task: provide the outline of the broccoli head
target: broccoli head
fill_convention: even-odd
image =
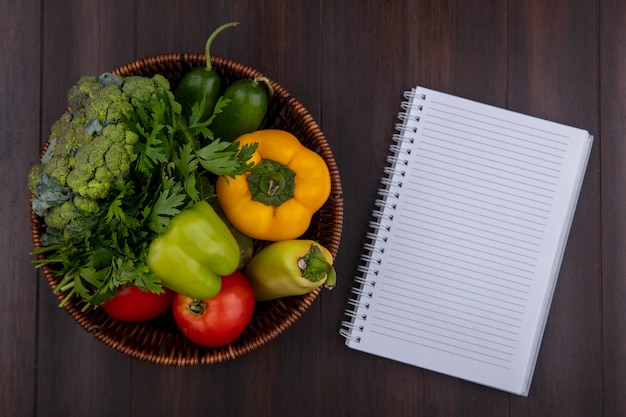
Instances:
[[[37,165],[31,168],[28,178],[28,187],[33,193],[33,209],[36,214],[43,217],[48,228],[58,237],[69,239],[81,238],[88,234],[80,228],[92,227],[94,222],[87,222],[84,218],[94,217],[109,196],[112,188],[117,180],[128,176],[137,157],[135,146],[140,137],[127,124],[139,104],[164,94],[168,95],[175,112],[180,113],[180,105],[174,100],[168,81],[159,74],[151,78],[139,76],[121,77],[108,72],[97,76],[84,76],[68,90],[67,97],[69,109],[51,127],[48,148]]]

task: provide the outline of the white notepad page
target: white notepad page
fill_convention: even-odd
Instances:
[[[585,131],[423,88],[418,87],[407,93],[402,119],[389,160],[388,176],[383,179],[383,187],[365,256],[366,264],[357,278],[356,297],[347,313],[350,317],[342,331],[349,347],[521,395],[527,395],[570,227],[594,137]]]

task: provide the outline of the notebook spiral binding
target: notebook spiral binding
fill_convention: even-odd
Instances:
[[[426,100],[423,94],[417,95],[412,91],[407,91],[403,94],[404,100],[400,105],[401,110],[397,117],[402,122],[395,125],[396,133],[392,135],[392,143],[389,148],[390,153],[386,160],[388,164],[384,169],[380,187],[378,191],[379,198],[375,200],[375,207],[371,214],[374,220],[369,223],[370,230],[366,235],[366,242],[363,246],[364,252],[360,258],[363,263],[357,267],[358,275],[354,279],[355,286],[350,291],[355,297],[348,300],[348,307],[345,311],[346,320],[342,321],[339,333],[348,341],[360,343],[361,339],[360,333],[364,331],[367,318],[367,311],[370,307],[370,301],[373,296],[372,288],[376,286],[378,274],[378,266],[382,261],[388,234],[392,227],[387,223],[393,219],[393,212],[397,207],[397,203],[403,183],[402,179],[406,174],[406,168],[411,149],[403,146],[403,142],[414,143],[412,133],[417,132],[417,125],[420,121],[419,113],[424,109],[418,100]]]

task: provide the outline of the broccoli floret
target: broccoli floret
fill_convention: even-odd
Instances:
[[[64,229],[67,224],[82,216],[72,201],[68,200],[59,205],[53,206],[47,212],[44,219],[48,227],[59,229]]]
[[[116,84],[109,84],[101,89],[97,100],[91,100],[87,102],[84,108],[87,119],[95,119],[100,120],[103,124],[107,121],[117,121],[120,119],[119,114],[119,109],[113,117],[109,117],[109,110],[115,103],[128,102],[128,97]],[[130,108],[126,108],[127,111],[132,111],[132,105]]]
[[[113,84],[119,87],[121,87],[123,83],[123,78],[119,76],[106,72],[108,73],[103,73],[99,76],[98,77],[98,81],[104,86],[106,86],[110,84]]]
[[[107,197],[110,186],[113,180],[112,175],[103,176],[101,172],[96,179],[96,171],[105,165],[104,156],[112,144],[106,136],[97,136],[91,141],[78,149],[74,158],[74,169],[69,172],[67,176],[67,185],[79,195],[95,199],[102,199]]]
[[[86,215],[93,215],[97,214],[100,210],[100,205],[97,200],[82,196],[75,196],[72,200],[75,206],[81,214]]]
[[[78,83],[70,88],[67,93],[68,105],[73,111],[77,111],[85,107],[87,103],[97,97],[103,86],[95,76],[84,76],[79,79]]]
[[[52,158],[48,164],[45,164],[45,168],[44,172],[50,177],[52,178],[62,186],[67,186],[67,177],[72,170],[70,158]]]
[[[157,75],[151,79],[139,76],[131,76],[125,79],[125,81],[122,87],[122,91],[134,99],[142,100],[146,101],[150,99],[157,89],[158,83],[154,80],[164,77]]]
[[[47,226],[56,236],[56,240],[69,240],[82,239],[89,236],[95,223],[92,216],[82,213],[78,208],[73,201],[65,201],[63,204],[52,207],[46,214],[44,220]]]
[[[124,118],[130,118],[134,110],[133,106],[130,102],[126,101],[116,101],[112,102],[107,111],[106,120],[121,120]]]
[[[91,136],[87,134],[84,127],[86,122],[84,111],[65,113],[62,117],[61,117],[52,125],[50,133],[50,138],[49,142],[55,144],[52,149],[49,147],[52,152],[45,152],[51,158],[47,160],[43,159],[42,162],[44,165],[53,159],[70,157],[74,155],[78,148],[92,140]]]
[[[137,156],[135,146],[139,139],[138,134],[125,123],[132,118],[136,107],[147,101],[167,95],[174,111],[180,114],[180,105],[175,101],[168,82],[163,76],[157,75],[151,78],[138,76],[120,77],[107,72],[99,76],[84,76],[67,92],[69,110],[51,126],[48,150],[39,162],[29,172],[28,185],[33,194],[33,209],[36,214],[43,217],[51,234],[50,241],[60,238],[74,238],[86,235],[82,229],[93,223],[83,221],[84,216],[93,218],[107,198],[113,185],[118,179],[127,177]]]
[[[138,136],[133,132],[128,131],[123,123],[106,125],[97,136],[90,142],[78,149],[73,159],[75,168],[66,176],[68,186],[78,194],[82,196],[94,199],[102,199],[107,197],[116,176],[126,176],[131,168],[131,164],[136,158],[132,145],[138,140]]]
[[[125,147],[123,142],[113,142],[107,151],[104,156],[105,162],[105,166],[113,176],[123,175],[129,171],[131,167],[131,159],[134,159],[135,155],[130,155]]]
[[[182,106],[175,99],[169,88],[169,83],[166,78],[159,74],[157,74],[151,78],[147,78],[139,76],[132,76],[125,79],[123,86],[123,92],[131,96],[130,101],[134,106],[138,105],[138,101],[149,101],[154,99],[156,95],[165,93],[169,96],[172,107],[173,113],[181,113]]]
[[[97,77],[89,75],[81,77],[77,83],[69,89],[67,95],[68,101],[68,105],[73,111],[77,111],[85,107],[95,99],[103,94],[102,90],[112,85],[119,91],[123,83],[123,78],[110,73],[104,73]]]
[[[40,181],[43,174],[43,169],[41,164],[36,164],[29,170],[27,182],[28,188],[31,192],[35,192],[35,188]]]
[[[137,142],[139,138],[136,133],[128,130],[125,124],[121,123],[117,123],[115,124],[109,124],[103,127],[101,134],[104,136],[108,137],[110,141],[116,143],[123,144],[127,143],[128,140],[131,145]],[[127,133],[131,133],[131,137],[127,138]]]

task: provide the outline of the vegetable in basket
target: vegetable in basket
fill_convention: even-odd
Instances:
[[[329,250],[313,240],[300,239],[275,242],[264,248],[254,255],[245,269],[245,273],[252,284],[257,301],[266,301],[288,296],[302,295],[310,292],[324,285],[328,288],[334,288],[336,281],[336,273],[333,266],[333,257]]]
[[[158,278],[147,266],[146,259],[150,242],[166,231],[171,219],[185,208],[214,195],[204,179],[209,175],[233,176],[247,172],[251,167],[250,159],[256,145],[242,146],[214,139],[208,128],[213,116],[203,123],[198,120],[204,108],[196,106],[189,120],[181,116],[181,105],[175,101],[168,82],[161,74],[150,77],[135,76],[121,77],[107,73],[98,77],[86,76],[68,91],[69,110],[52,126],[47,148],[39,162],[31,169],[28,182],[32,193],[32,210],[43,219],[41,245],[32,252],[38,257],[34,262],[38,267],[47,266],[59,279],[54,293],[64,294],[61,307],[74,296],[84,303],[83,309],[98,306],[115,295],[119,287],[131,285],[157,293],[163,291]],[[221,111],[222,104],[217,104],[214,113]]]
[[[204,121],[208,119],[212,114],[216,104],[222,92],[222,81],[220,75],[212,68],[210,50],[213,41],[222,30],[231,27],[236,26],[239,22],[231,22],[218,27],[210,36],[205,44],[206,65],[193,68],[183,76],[176,88],[174,93],[176,100],[182,105],[182,113],[187,119],[192,115],[192,106],[197,106],[204,101],[204,111],[199,120]]]
[[[147,321],[152,320],[161,316],[170,310],[173,302],[174,294],[171,290],[165,289],[160,293],[143,290],[131,285],[131,286],[120,287],[115,296],[103,303],[101,307],[108,315],[117,320],[132,323]]]
[[[199,345],[209,347],[218,347],[226,345],[234,341],[243,333],[251,319],[255,308],[255,298],[251,285],[242,271],[237,270],[231,274],[221,277],[222,287],[219,293],[215,296],[206,300],[190,298],[180,294],[174,296],[172,311],[175,322],[185,336],[193,342]]]
[[[227,87],[221,99],[226,101],[226,105],[222,112],[216,114],[214,119],[209,127],[215,138],[219,138],[227,141],[233,141],[243,134],[254,132],[260,128],[266,114],[269,104],[269,100],[273,93],[273,89],[268,79],[264,77],[256,77],[252,79],[241,79],[234,82]]]
[[[322,207],[330,195],[331,181],[328,167],[321,156],[302,145],[294,135],[283,130],[267,129],[243,135],[233,142],[245,146],[256,142],[257,148],[252,158],[254,165],[250,171],[234,178],[218,178],[216,186],[217,197],[230,222],[244,234],[260,240],[277,241],[298,238],[306,231],[310,224],[313,214]]]
[[[244,234],[232,225],[226,216],[216,197],[207,200],[211,206],[228,227],[239,246],[240,254],[240,259],[238,269],[243,269],[252,257],[254,253],[254,240],[250,237]]]
[[[68,104],[71,110],[60,117],[51,127],[49,145],[40,162],[31,169],[28,180],[29,187],[33,193],[32,206],[34,213],[44,218],[47,228],[44,240],[80,239],[89,235],[93,225],[93,216],[100,212],[103,200],[109,196],[117,178],[123,179],[129,176],[132,163],[139,157],[136,148],[140,137],[122,121],[131,116],[140,100],[152,100],[162,94],[169,95],[169,83],[161,75],[152,78],[132,77],[123,82],[121,78],[106,73],[99,76],[84,76],[68,92]]]
[[[204,112],[197,120],[203,122],[213,115],[209,126],[214,138],[230,142],[245,133],[249,133],[259,129],[265,117],[273,91],[273,87],[267,78],[260,76],[249,79],[245,78],[237,80],[231,83],[222,94],[222,80],[219,73],[212,69],[211,62],[210,48],[215,37],[223,30],[229,27],[236,26],[239,22],[231,22],[218,27],[210,36],[205,45],[206,66],[192,68],[180,81],[174,92],[176,100],[182,104],[182,114],[189,119],[194,107],[204,107]],[[218,101],[224,106],[220,111],[213,113]]]
[[[147,264],[160,280],[163,286],[193,299],[206,299],[214,297],[220,291],[222,275],[229,275],[238,268],[240,257],[239,245],[229,229],[207,201],[200,201],[182,211],[172,218],[165,232],[151,242],[147,257]]]

